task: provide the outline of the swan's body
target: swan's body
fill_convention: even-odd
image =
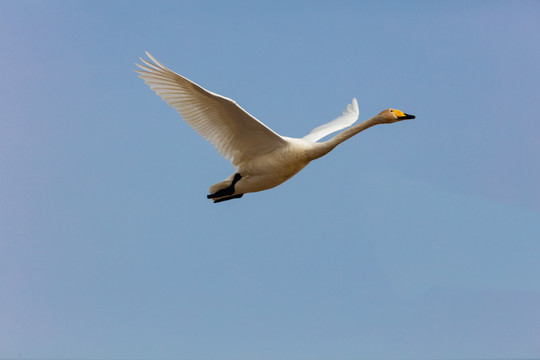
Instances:
[[[142,59],[144,65],[136,64],[143,70],[136,70],[141,78],[161,97],[178,112],[191,127],[216,147],[220,154],[232,162],[237,171],[227,179],[210,187],[208,197],[215,202],[239,198],[244,194],[269,189],[281,184],[296,174],[312,161],[328,153],[342,142],[356,134],[374,125],[415,118],[398,110],[386,109],[374,117],[344,131],[329,140],[322,142],[317,141],[332,133],[350,126],[359,118],[358,102],[354,99],[341,116],[326,124],[316,128],[302,139],[280,136],[248,113],[232,100],[206,90],[198,85],[168,69],[147,53],[152,62]]]

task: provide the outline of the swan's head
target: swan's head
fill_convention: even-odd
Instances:
[[[413,115],[407,114],[399,110],[395,109],[387,109],[383,111],[378,115],[382,118],[382,123],[392,123],[404,120],[410,119],[414,119],[416,117]]]

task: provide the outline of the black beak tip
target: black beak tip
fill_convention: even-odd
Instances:
[[[405,117],[402,117],[402,119],[415,119],[416,117],[415,115],[405,114]]]

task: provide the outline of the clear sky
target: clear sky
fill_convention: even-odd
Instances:
[[[0,358],[241,360],[540,358],[540,2],[514,1],[382,2],[304,1],[242,2],[238,1],[164,2],[106,1],[0,1],[0,307]],[[278,188],[215,205],[206,199],[207,187],[230,176],[234,169],[131,71],[145,50],[175,71],[220,94],[231,98],[278,133],[298,138],[338,115],[356,96],[362,121],[391,106],[417,116],[416,120],[374,127],[352,138]]]

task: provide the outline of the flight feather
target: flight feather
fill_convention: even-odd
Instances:
[[[245,160],[266,154],[283,145],[285,140],[242,108],[233,100],[209,91],[184,77],[177,74],[160,63],[147,52],[148,56],[152,62],[141,58],[142,64],[135,64],[142,70],[135,70],[150,88],[173,108],[177,110],[185,121],[198,133],[212,144],[222,156],[229,160],[236,166]]]

